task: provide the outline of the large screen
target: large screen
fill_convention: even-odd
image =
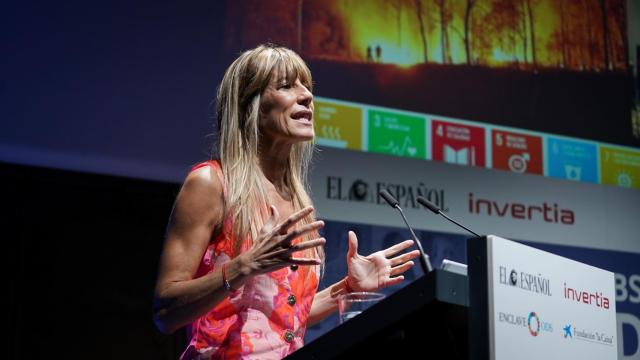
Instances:
[[[490,168],[588,182],[640,188],[640,136],[634,97],[631,54],[627,34],[626,1],[576,2],[532,0],[514,1],[381,1],[305,1],[282,3],[261,3],[229,2],[225,41],[227,52],[232,55],[267,38],[295,49],[305,57],[314,72],[317,93],[315,124],[319,145]]]
[[[640,129],[637,100],[638,12],[631,1],[615,0],[573,2],[545,0],[486,0],[464,1],[423,0],[311,1],[260,1],[192,2],[188,7],[147,1],[98,7],[81,2],[66,2],[64,6],[47,2],[13,3],[3,12],[4,76],[1,101],[0,161],[173,181],[180,181],[190,165],[210,156],[214,130],[213,107],[216,87],[225,68],[241,51],[268,41],[287,46],[300,53],[313,70],[316,97],[316,127],[319,145],[337,147],[597,183],[640,187]]]

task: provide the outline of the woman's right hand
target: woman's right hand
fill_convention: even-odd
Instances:
[[[296,212],[282,222],[278,224],[278,211],[274,206],[270,206],[270,215],[250,249],[238,256],[241,266],[240,272],[246,275],[257,275],[275,271],[293,264],[300,265],[320,265],[322,260],[315,258],[293,257],[294,253],[324,245],[326,241],[323,237],[292,244],[293,240],[310,232],[316,231],[324,226],[324,221],[316,221],[290,231],[298,222],[315,210],[310,206]]]

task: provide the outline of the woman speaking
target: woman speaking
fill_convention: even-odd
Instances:
[[[309,69],[301,58],[291,50],[271,45],[262,45],[239,56],[226,71],[217,93],[218,158],[198,165],[188,174],[177,197],[169,222],[154,295],[154,320],[160,330],[168,334],[188,324],[189,345],[182,355],[182,359],[281,359],[302,346],[306,327],[323,319],[337,310],[337,296],[354,291],[374,291],[403,281],[402,273],[411,268],[418,251],[402,252],[414,243],[408,240],[367,256],[358,254],[356,233],[348,233],[347,274],[342,280],[318,292],[319,279],[323,271],[325,239],[318,234],[324,223],[315,219],[312,203],[307,191],[307,170],[314,144],[312,79]]]

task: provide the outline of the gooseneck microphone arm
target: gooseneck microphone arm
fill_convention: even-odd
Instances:
[[[411,234],[414,242],[418,249],[420,253],[420,261],[424,274],[430,273],[433,269],[430,262],[428,255],[424,251],[421,244],[407,220],[402,209],[399,205],[398,201],[386,190],[381,190],[379,194],[380,194],[390,206],[398,210]]]
[[[416,200],[419,203],[429,210],[438,215],[442,216],[451,222],[462,228],[468,232],[472,234],[477,237],[481,237],[478,234],[457,222],[449,217],[441,211],[441,209],[423,197],[422,196],[418,196]]]

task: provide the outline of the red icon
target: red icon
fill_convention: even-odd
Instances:
[[[498,130],[492,130],[492,156],[493,168],[508,170],[517,173],[530,173],[542,175],[543,171],[542,166],[542,137]]]
[[[463,165],[485,167],[485,132],[484,128],[433,120],[432,127],[433,160],[441,161]]]

